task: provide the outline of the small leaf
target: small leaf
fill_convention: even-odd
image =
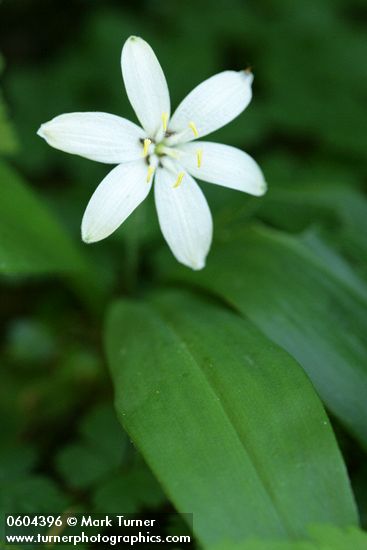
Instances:
[[[80,488],[84,488],[94,484],[111,472],[111,466],[103,453],[101,453],[82,444],[75,444],[64,448],[58,453],[56,462],[58,471],[67,481],[73,487]]]
[[[121,462],[123,455],[126,450],[128,443],[127,437],[121,428],[114,412],[112,405],[103,404],[94,408],[81,422],[80,431],[85,441],[89,443],[93,447],[100,450],[105,456],[109,458],[111,465],[118,466]]]
[[[7,482],[12,479],[18,479],[18,478],[28,474],[36,462],[36,454],[33,448],[26,446],[14,446],[14,447],[2,449],[0,456],[0,482]]]
[[[38,475],[29,475],[5,484],[2,487],[0,502],[0,510],[9,513],[52,513],[64,511],[68,505],[68,501],[53,481],[46,477]]]
[[[126,451],[128,442],[126,436],[119,425],[112,407],[103,404],[96,407],[82,420],[79,431],[82,437],[81,441],[63,448],[57,455],[56,462],[58,470],[68,483],[74,487],[86,488],[108,477],[113,472],[115,477],[122,463],[123,456]]]
[[[94,504],[97,511],[114,513],[118,510],[128,513],[135,513],[144,508],[155,508],[162,504],[165,500],[165,496],[156,480],[146,466],[142,465],[136,465],[131,469],[114,476],[100,485],[97,489],[94,496]]]

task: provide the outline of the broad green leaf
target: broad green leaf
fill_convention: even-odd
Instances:
[[[367,533],[355,527],[349,527],[346,529],[338,529],[334,526],[330,525],[316,525],[309,528],[310,538],[313,540],[322,548],[333,550],[343,550],[348,548],[355,550],[364,550],[367,546]]]
[[[262,218],[287,230],[296,231],[316,221],[320,222],[320,217],[325,217],[330,223],[341,222],[343,228],[347,227],[362,232],[367,232],[367,202],[365,197],[361,192],[349,185],[314,184],[306,183],[304,185],[295,187],[288,186],[280,187],[270,190],[268,195],[260,206],[259,214]]]
[[[116,303],[109,314],[106,330],[106,347],[115,389],[117,411],[122,423],[154,472],[179,512],[193,513],[195,531],[202,543],[209,544],[228,538],[235,541],[251,536],[286,539],[304,535],[308,524],[323,521],[341,526],[356,523],[355,510],[344,467],[325,413],[311,385],[301,368],[289,355],[267,339],[248,321],[221,307],[202,301],[185,293],[168,293],[155,296],[150,303],[128,301]]]
[[[261,204],[258,213],[260,217],[273,225],[288,231],[296,232],[315,224],[322,228],[324,237],[329,242],[350,261],[355,268],[367,279],[367,246],[365,237],[367,230],[367,201],[365,195],[351,185],[314,184],[306,183],[293,187],[288,186],[272,189]]]
[[[318,258],[333,274],[337,278],[343,283],[347,285],[353,293],[359,293],[363,300],[367,300],[367,286],[365,280],[361,278],[354,268],[354,265],[345,258],[333,245],[330,234],[318,228],[314,228],[304,232],[300,237],[301,242],[308,247]],[[366,255],[366,268],[367,266],[367,253]]]
[[[351,289],[352,282],[343,280],[345,274],[339,276],[332,271],[336,266],[335,261],[330,268],[306,247],[296,239],[271,230],[259,229],[243,230],[214,246],[206,268],[198,274],[184,269],[171,262],[171,278],[193,283],[218,294],[256,324],[270,338],[290,352],[305,369],[328,408],[338,417],[363,444],[367,446],[367,426],[365,421],[367,414],[367,369],[366,362],[367,302],[358,287]],[[164,276],[167,277],[168,263],[163,261]]]
[[[0,272],[4,274],[25,274],[74,271],[85,268],[82,260],[72,242],[62,228],[48,210],[26,185],[15,171],[4,163],[0,163]]]
[[[318,525],[309,529],[310,540],[287,542],[260,540],[253,540],[246,542],[236,544],[226,541],[222,543],[210,546],[209,550],[350,550],[365,550],[367,547],[367,534],[355,527],[350,527],[346,529],[338,529],[337,527],[329,525]]]

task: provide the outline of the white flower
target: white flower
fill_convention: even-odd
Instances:
[[[121,58],[122,73],[128,97],[143,128],[116,115],[97,112],[63,114],[42,125],[37,133],[56,149],[106,163],[117,164],[99,185],[88,203],[82,222],[82,239],[88,243],[99,241],[111,235],[147,196],[155,179],[155,201],[161,230],[172,252],[178,261],[195,270],[202,269],[212,241],[212,220],[208,204],[194,177],[209,182],[260,196],[266,191],[266,185],[260,168],[250,156],[238,149],[225,145],[195,140],[203,137],[230,122],[246,108],[252,97],[251,87],[253,76],[249,71],[225,71],[208,79],[195,88],[181,103],[171,117],[169,92],[163,71],[151,47],[142,38],[131,36],[124,45]]]

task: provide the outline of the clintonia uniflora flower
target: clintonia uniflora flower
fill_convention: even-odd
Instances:
[[[60,115],[40,127],[37,133],[55,148],[93,160],[117,165],[102,181],[90,199],[82,220],[82,239],[88,243],[99,241],[113,233],[147,196],[154,182],[155,202],[161,230],[172,252],[178,261],[195,270],[203,269],[212,238],[212,218],[206,199],[194,178],[260,196],[267,190],[261,170],[251,157],[237,148],[201,140],[201,138],[230,122],[246,108],[252,97],[251,87],[253,76],[249,71],[224,71],[202,82],[185,98],[171,117],[169,92],[163,71],[151,47],[141,38],[132,36],[124,44],[121,58],[122,74],[128,97],[142,127],[118,116],[99,112],[71,113]]]

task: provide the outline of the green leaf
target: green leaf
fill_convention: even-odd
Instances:
[[[11,480],[15,480],[27,474],[33,467],[36,461],[36,454],[34,449],[30,447],[18,445],[10,448],[2,448],[0,456],[0,483],[8,482]]]
[[[3,99],[2,93],[0,89],[0,154],[6,154],[15,152],[17,150],[18,146],[14,131],[12,126],[9,121],[5,103]],[[0,54],[0,75],[3,71],[4,65],[4,61],[2,56]]]
[[[6,154],[13,153],[17,150],[18,146],[16,139],[15,134],[11,125],[8,119],[6,108],[3,99],[2,95],[0,90],[0,154]]]
[[[7,513],[54,513],[64,511],[68,505],[68,501],[54,482],[50,479],[44,476],[38,475],[30,475],[26,477],[22,477],[7,483],[3,484],[1,493],[0,504],[0,511]]]
[[[210,546],[209,550],[347,550],[351,549],[356,550],[365,550],[367,547],[367,534],[355,527],[351,527],[342,530],[330,525],[318,525],[309,529],[310,537],[311,540],[306,540],[294,542],[287,542],[259,540],[253,540],[246,542],[234,544],[228,541],[218,544]]]
[[[296,231],[324,217],[326,222],[340,224],[343,229],[347,227],[362,233],[367,231],[367,202],[365,197],[361,192],[349,185],[335,185],[319,183],[315,184],[307,182],[298,187],[291,186],[277,187],[270,190],[268,195],[260,206],[259,215],[268,222],[291,231]]]
[[[23,445],[14,445],[16,446],[1,448],[0,454],[0,540],[4,540],[4,531],[5,527],[4,514],[38,513],[42,514],[59,513],[65,510],[69,504],[68,498],[62,492],[55,482],[49,477],[32,473],[37,461],[37,455],[34,448]]]
[[[329,235],[318,228],[313,228],[300,235],[300,239],[304,245],[306,245],[330,271],[332,271],[333,275],[350,288],[351,292],[360,294],[363,300],[367,300],[367,287],[366,283],[359,275],[354,268],[335,248],[330,242]]]
[[[64,510],[68,504],[67,499],[52,479],[43,475],[39,475],[32,472],[37,462],[37,455],[33,447],[22,445],[14,445],[16,446],[2,448],[0,454],[0,514],[9,513],[51,513],[60,512]]]
[[[121,421],[178,510],[194,514],[194,527],[201,542],[207,544],[228,538],[234,541],[253,536],[285,539],[304,535],[308,524],[318,521],[330,522],[341,526],[356,523],[355,509],[342,461],[326,416],[314,391],[303,371],[289,355],[267,339],[248,321],[230,312],[184,293],[157,295],[150,304],[128,301],[116,303],[110,312],[106,329],[106,346],[116,394],[116,406]]]
[[[367,279],[367,246],[365,237],[367,230],[367,201],[365,195],[351,185],[341,184],[325,184],[318,179],[319,183],[311,183],[306,181],[296,187],[292,186],[277,187],[271,189],[259,208],[258,215],[264,220],[278,227],[289,231],[296,232],[316,224],[321,227],[324,237],[345,256],[360,273]]]
[[[136,465],[128,471],[123,471],[100,484],[95,493],[94,498],[94,504],[97,512],[104,513],[114,513],[118,510],[128,513],[136,513],[143,508],[154,508],[163,504],[165,497],[157,481],[152,474],[144,464],[140,465]]]
[[[122,460],[127,448],[127,438],[117,420],[112,407],[104,404],[96,407],[82,420],[80,430],[82,437],[81,441],[65,447],[58,453],[56,461],[58,470],[68,484],[74,487],[86,488],[109,477],[113,473],[114,479],[123,461]]]
[[[91,446],[103,453],[110,463],[112,467],[117,467],[121,462],[123,456],[127,450],[128,441],[126,435],[121,428],[112,405],[102,404],[94,408],[83,420],[80,427],[80,431],[85,440]]]
[[[342,530],[330,525],[316,525],[309,528],[310,538],[323,548],[325,545],[325,550],[344,550],[347,548],[353,548],[353,550],[364,550],[367,546],[367,534],[366,532],[354,527],[350,527]]]
[[[6,274],[22,274],[65,272],[81,270],[85,267],[77,249],[59,224],[47,209],[25,184],[17,173],[1,161],[0,166],[0,272]]]
[[[59,452],[57,456],[57,468],[60,473],[72,487],[84,488],[94,484],[111,472],[111,465],[106,459],[105,455],[97,450],[81,444],[74,444],[66,447]]]
[[[367,370],[366,363],[367,303],[358,286],[351,288],[352,280],[345,281],[345,274],[337,275],[332,270],[338,267],[334,261],[331,269],[306,247],[296,239],[271,230],[261,229],[243,230],[214,246],[210,255],[207,268],[199,273],[194,273],[184,269],[172,261],[171,277],[176,280],[192,282],[218,294],[256,324],[270,338],[282,346],[296,358],[305,369],[327,406],[363,444],[367,447],[367,426],[365,420],[367,413]],[[165,261],[162,266],[167,277],[168,266]]]

